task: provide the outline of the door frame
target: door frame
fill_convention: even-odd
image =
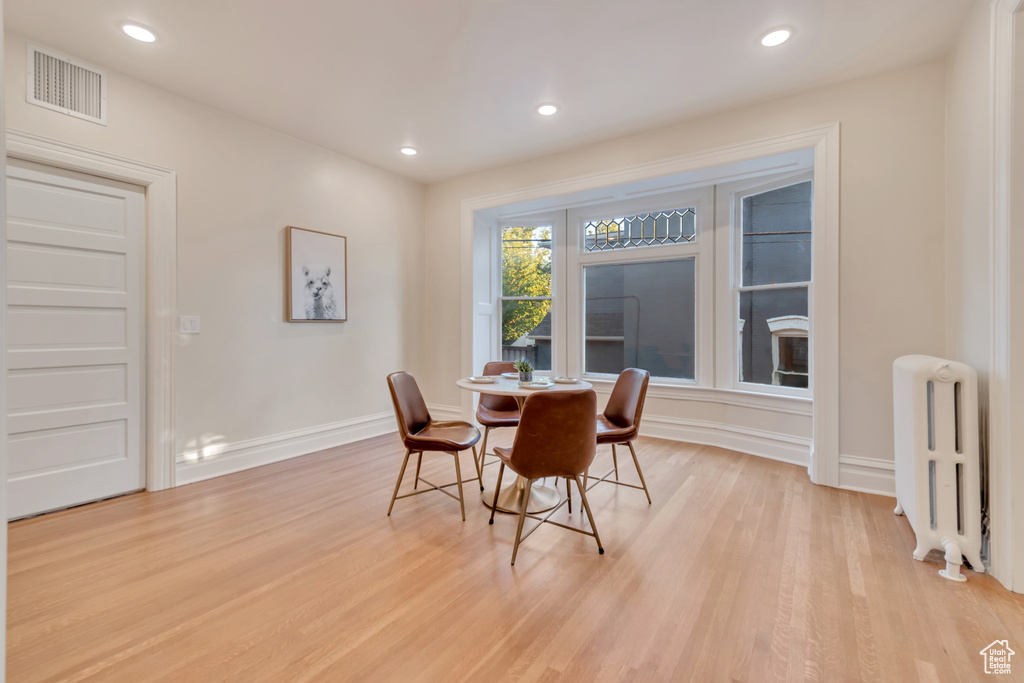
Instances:
[[[1020,349],[1021,335],[1020,304],[1013,295],[1024,254],[1019,242],[1011,239],[1012,226],[1022,219],[1013,213],[1015,205],[1012,189],[1015,176],[1024,172],[1013,156],[1013,100],[1021,75],[1015,72],[1016,13],[1024,11],[1024,0],[994,0],[989,8],[991,52],[990,81],[992,137],[992,180],[990,190],[990,265],[991,365],[988,381],[989,406],[988,415],[990,560],[992,575],[1013,592],[1024,593],[1024,527],[1014,513],[1024,498],[1024,466],[1017,457],[1024,434],[1020,419],[1024,413],[1024,393],[1019,387],[1024,356]]]
[[[177,281],[176,258],[176,173],[172,170],[19,131],[6,130],[6,156],[129,183],[145,188],[145,266],[146,382],[145,407],[146,451],[145,458],[147,490],[155,491],[175,487],[174,370],[176,341],[176,301]]]

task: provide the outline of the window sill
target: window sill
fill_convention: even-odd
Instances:
[[[660,384],[652,381],[648,389],[648,397],[662,399],[716,403],[811,417],[813,411],[813,399],[809,397],[784,395],[673,384]],[[583,376],[581,379],[592,384],[596,393],[610,394],[616,379]]]

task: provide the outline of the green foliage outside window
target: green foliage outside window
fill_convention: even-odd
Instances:
[[[502,230],[502,294],[506,297],[538,297],[551,295],[551,229],[547,227],[507,227]],[[533,330],[550,310],[551,302],[547,300],[530,302],[502,302],[502,343],[508,345]]]

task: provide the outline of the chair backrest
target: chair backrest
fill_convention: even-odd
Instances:
[[[596,394],[592,389],[545,392],[531,394],[525,401],[510,456],[510,463],[517,473],[530,479],[553,476],[570,477],[584,473],[593,461],[596,449]]]
[[[388,375],[387,379],[398,423],[400,435],[404,441],[408,436],[416,434],[427,426],[431,419],[428,409],[416,382],[413,376],[409,372],[400,371]]]
[[[649,381],[649,372],[641,369],[629,368],[620,373],[602,415],[620,428],[632,428],[635,432],[639,429],[646,393]]]
[[[491,410],[500,411],[518,411],[518,403],[514,397],[489,394],[481,394],[479,404]],[[508,372],[514,372],[515,368],[512,361],[492,361],[485,364],[483,371],[483,375],[498,375]]]

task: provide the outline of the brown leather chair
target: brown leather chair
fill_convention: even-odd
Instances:
[[[598,480],[595,484],[605,481],[623,486],[644,490],[650,505],[651,500],[635,450],[632,443],[638,435],[649,378],[648,371],[629,367],[619,375],[603,414],[597,416],[597,436],[596,441],[598,445],[608,444],[612,445],[613,469]],[[618,471],[616,445],[627,445],[631,452],[642,486],[618,481]],[[615,480],[606,479],[614,472]]]
[[[459,493],[457,499],[460,503],[463,521],[465,521],[465,513],[459,457],[459,452],[473,448],[474,463],[476,459],[475,443],[480,439],[480,434],[476,427],[465,421],[440,422],[432,420],[416,381],[409,372],[396,372],[386,377],[393,402],[401,438],[407,450],[388,511],[390,517],[395,500],[430,491],[436,490],[455,498],[446,488],[457,485]],[[454,456],[457,479],[455,483],[438,486],[419,476],[424,451],[448,452]],[[409,458],[412,453],[418,453],[414,490],[422,480],[429,488],[398,496],[399,490]]]
[[[484,459],[487,454],[486,449],[489,434],[492,429],[504,427],[518,427],[520,416],[518,403],[514,397],[482,394],[476,412],[476,422],[485,427],[478,465],[478,474],[482,474],[482,469],[485,463]],[[503,373],[515,371],[514,363],[510,361],[491,361],[484,366],[483,375],[499,375]]]
[[[591,390],[581,390],[531,394],[525,401],[519,426],[511,449],[496,447],[495,454],[501,459],[489,523],[493,525],[495,509],[504,471],[507,466],[526,480],[526,490],[522,504],[512,559],[514,565],[519,545],[525,537],[521,534],[526,516],[544,523],[567,501],[563,501],[542,518],[527,512],[533,481],[547,477],[557,477],[575,481],[580,492],[586,514],[590,521],[591,533],[553,522],[551,523],[595,538],[600,554],[604,552],[580,477],[592,463],[596,449],[596,394]]]

